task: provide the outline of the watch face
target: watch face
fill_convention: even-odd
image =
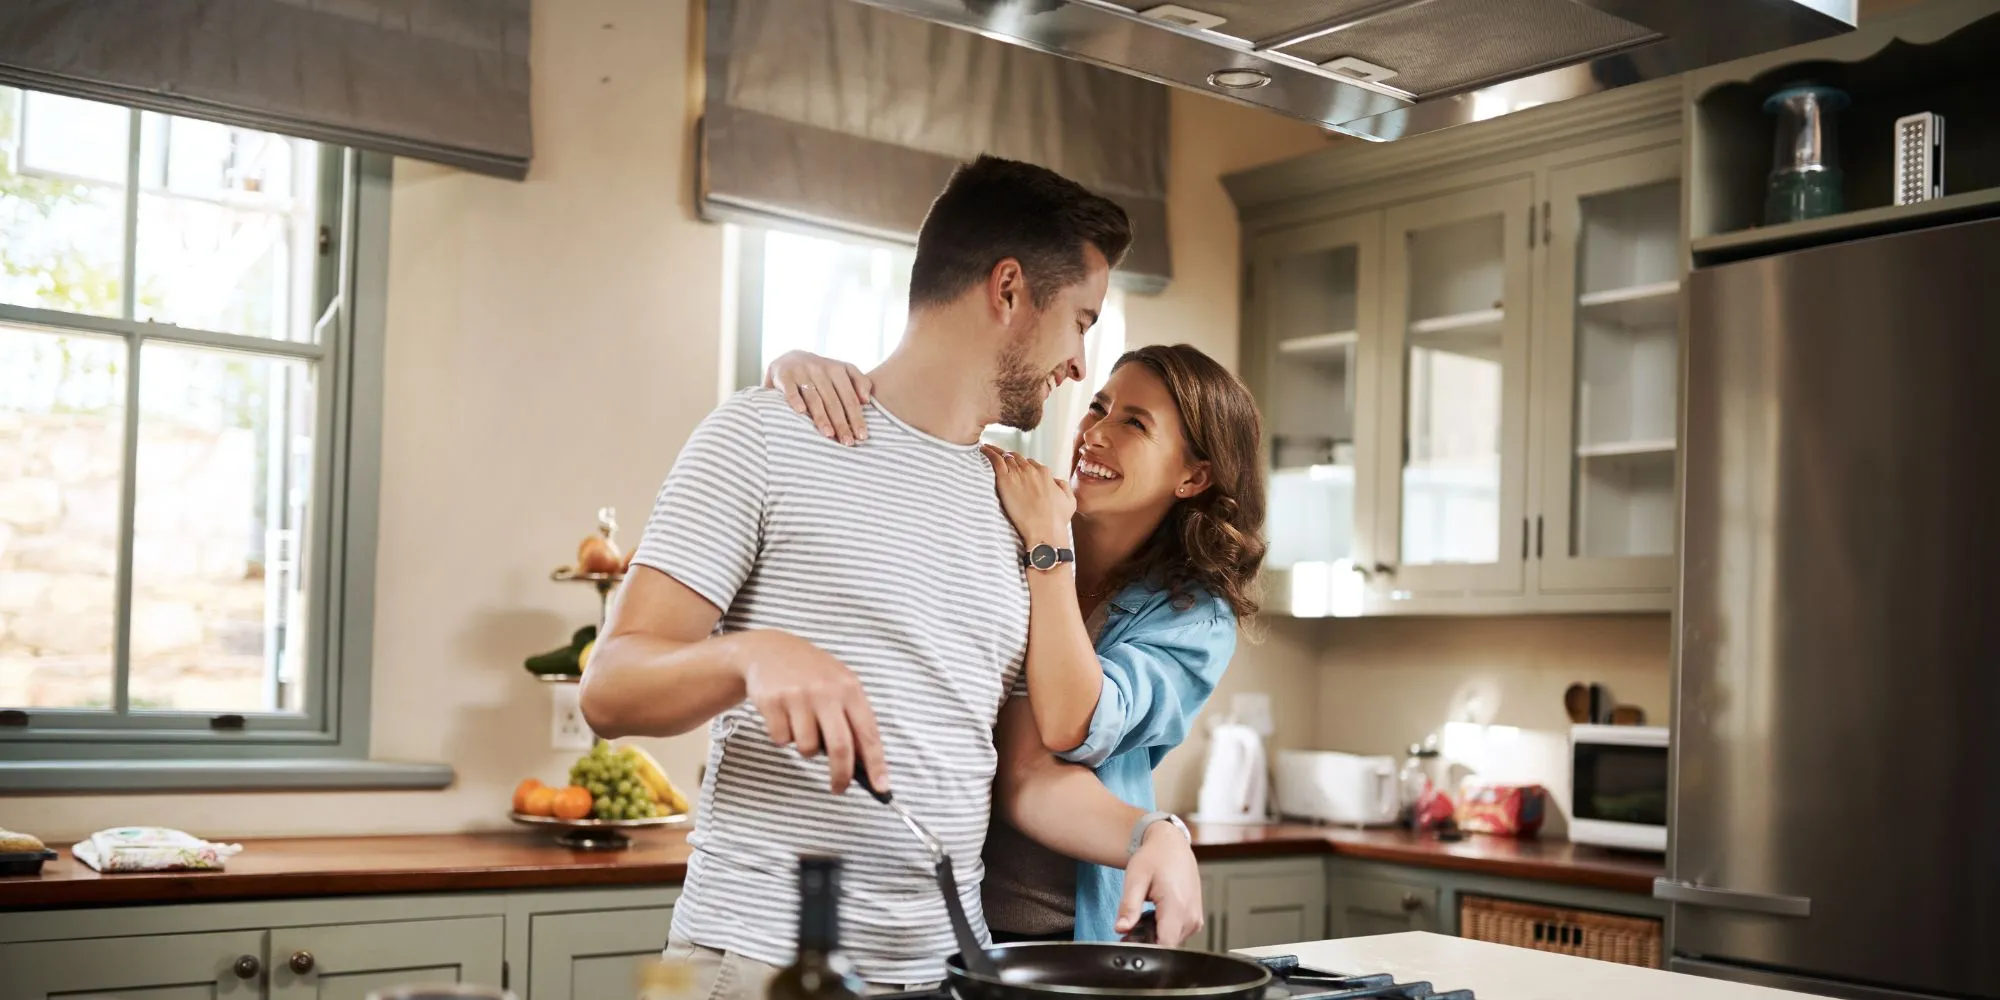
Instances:
[[[1057,564],[1057,551],[1052,545],[1041,544],[1034,547],[1030,552],[1030,562],[1033,567],[1040,570],[1048,570],[1054,568]]]

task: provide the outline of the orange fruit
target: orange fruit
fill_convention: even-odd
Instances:
[[[571,785],[555,791],[553,802],[553,816],[567,820],[583,819],[589,815],[593,806],[593,799],[588,789],[580,786]]]
[[[533,790],[545,787],[542,782],[534,778],[528,778],[518,784],[513,794],[512,803],[512,810],[517,813],[525,813],[527,797]]]
[[[552,816],[556,790],[548,787],[538,787],[530,791],[525,798],[521,812],[526,815],[541,816]]]

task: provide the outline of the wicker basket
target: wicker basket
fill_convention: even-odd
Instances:
[[[1643,967],[1660,968],[1662,953],[1662,924],[1659,920],[1514,902],[1470,895],[1460,896],[1460,937]]]

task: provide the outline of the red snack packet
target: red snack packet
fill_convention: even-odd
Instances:
[[[1456,821],[1464,831],[1525,838],[1534,837],[1543,822],[1546,795],[1542,786],[1488,783],[1469,778],[1461,787],[1461,798],[1456,811]]]

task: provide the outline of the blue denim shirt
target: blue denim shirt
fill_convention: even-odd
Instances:
[[[1192,606],[1178,608],[1171,592],[1145,582],[1129,585],[1111,599],[1095,648],[1105,679],[1084,743],[1060,757],[1090,767],[1119,799],[1149,811],[1154,808],[1153,770],[1168,752],[1181,744],[1233,655],[1237,636],[1235,615],[1227,602],[1195,587]],[[1113,941],[1119,937],[1114,925],[1123,889],[1123,870],[1085,863],[1078,864],[1074,938],[1084,941]]]

